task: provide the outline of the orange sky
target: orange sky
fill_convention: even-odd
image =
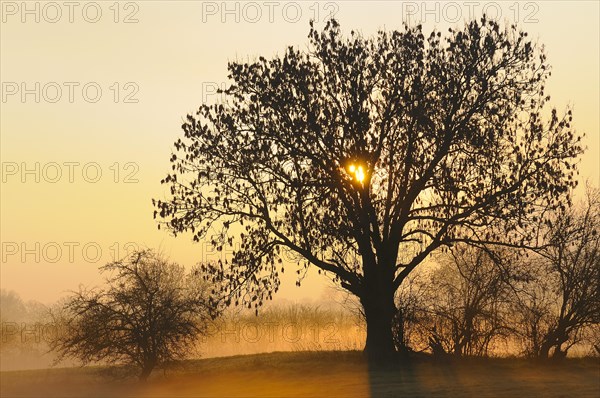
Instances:
[[[484,7],[489,14],[501,13],[501,19],[519,20],[521,27],[545,44],[553,73],[547,90],[552,96],[552,102],[560,111],[568,105],[574,106],[576,130],[586,133],[587,152],[580,166],[581,176],[600,186],[599,81],[599,3],[595,1],[579,2],[475,2],[428,3],[426,10],[421,2],[229,2],[224,10],[222,2],[154,1],[120,3],[118,8],[111,2],[79,3],[71,9],[58,2],[58,7],[30,1],[24,11],[21,2],[2,2],[2,23],[0,32],[2,97],[0,126],[2,171],[1,202],[1,287],[17,291],[23,298],[51,302],[80,284],[89,285],[99,282],[97,267],[124,252],[128,242],[160,248],[178,262],[188,265],[215,255],[207,245],[191,243],[188,235],[174,239],[156,228],[152,215],[151,198],[163,197],[164,189],[158,182],[170,170],[169,157],[172,144],[180,134],[181,119],[204,101],[218,101],[212,90],[225,82],[227,60],[282,53],[287,45],[307,46],[308,20],[316,19],[319,27],[326,14],[333,11],[347,33],[353,28],[372,35],[378,28],[399,29],[403,18],[423,19],[427,31],[436,25],[441,31],[470,15],[481,16]],[[311,273],[300,289],[287,279],[277,298],[300,299],[321,297],[326,281]],[[22,97],[23,89],[31,90]]]

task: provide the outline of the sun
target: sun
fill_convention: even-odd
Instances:
[[[358,182],[362,183],[363,182],[365,178],[365,174],[363,166],[359,165],[349,164],[348,169],[349,173],[354,175],[354,179]]]

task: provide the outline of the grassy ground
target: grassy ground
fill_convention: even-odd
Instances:
[[[465,360],[439,363],[427,358],[417,359],[396,368],[370,369],[361,352],[286,352],[188,361],[179,368],[165,372],[157,371],[146,384],[142,385],[131,379],[115,379],[108,368],[96,367],[4,372],[0,373],[1,397],[94,397],[123,396],[156,397],[388,397],[405,396],[542,397],[600,397],[600,364],[597,359],[570,359],[561,364],[538,364],[518,359]]]

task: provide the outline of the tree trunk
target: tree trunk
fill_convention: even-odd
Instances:
[[[139,376],[139,380],[143,382],[147,381],[147,380],[155,366],[155,361],[149,361],[145,363],[144,364],[141,371],[141,372]]]
[[[561,345],[556,345],[555,350],[553,353],[552,358],[552,359],[557,360],[563,360],[565,357],[566,359],[567,351],[567,350],[562,351]]]
[[[568,346],[564,351],[562,348],[563,344],[565,344],[568,340],[568,336],[567,332],[562,332],[557,339],[556,343],[554,346],[555,348],[552,355],[552,359],[557,360],[561,360],[567,357]]]
[[[554,351],[552,357],[556,359],[562,358],[566,356],[566,352],[562,353],[561,347],[568,339],[568,334],[562,329],[557,329],[547,335],[544,340],[540,347],[539,358],[544,359],[549,359],[551,349],[554,348]]]
[[[540,346],[538,354],[538,358],[543,359],[548,359],[549,355],[549,352],[552,346],[551,342],[547,340],[545,340]]]
[[[394,356],[395,352],[394,338],[392,330],[393,320],[397,311],[394,301],[394,294],[392,280],[389,284],[375,283],[366,286],[364,297],[360,297],[366,320],[367,330],[367,334],[365,350],[369,358],[378,361],[390,359]]]

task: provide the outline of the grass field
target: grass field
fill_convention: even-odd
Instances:
[[[112,396],[149,397],[386,397],[409,396],[536,397],[600,397],[600,362],[596,359],[571,359],[559,364],[538,364],[520,359],[478,359],[444,362],[436,362],[428,358],[417,359],[401,366],[371,370],[360,351],[341,352],[287,352],[186,361],[181,367],[164,372],[160,370],[155,372],[146,384],[140,384],[132,378],[124,379],[115,378],[114,368],[96,367],[1,372],[1,397],[108,397]]]

